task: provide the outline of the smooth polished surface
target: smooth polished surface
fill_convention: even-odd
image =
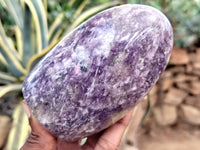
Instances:
[[[57,137],[62,138],[68,141],[74,141],[98,132],[120,119],[125,113],[136,105],[147,93],[157,80],[165,68],[168,62],[173,44],[173,33],[172,28],[167,18],[159,11],[151,7],[143,5],[122,5],[120,6],[111,8],[96,15],[78,27],[68,35],[60,42],[41,60],[24,81],[22,90],[25,98],[34,115],[44,127]]]

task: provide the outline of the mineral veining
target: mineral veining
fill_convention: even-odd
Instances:
[[[121,118],[143,98],[155,83],[167,65],[170,55],[173,43],[173,35],[172,28],[167,18],[159,11],[151,7],[142,5],[121,5],[123,6],[114,7],[98,14],[82,24],[69,34],[50,51],[36,66],[24,81],[22,90],[25,98],[34,115],[44,127],[54,135],[68,141],[74,141],[91,135],[104,129]]]

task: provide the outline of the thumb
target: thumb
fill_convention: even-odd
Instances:
[[[56,143],[56,138],[43,127],[33,115],[28,106],[25,100],[22,103],[25,111],[28,117],[29,122],[31,129],[31,133],[28,138],[26,142],[22,148],[20,149],[23,150],[30,150],[34,149],[35,150],[40,149],[47,150],[51,150],[55,149]]]
[[[48,132],[38,121],[33,115],[25,100],[23,100],[22,105],[23,103],[23,107],[28,117],[30,128],[31,126],[31,131],[37,134],[43,134],[44,132]]]

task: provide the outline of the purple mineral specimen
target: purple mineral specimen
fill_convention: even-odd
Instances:
[[[154,8],[143,5],[122,5],[101,12],[82,24],[69,34],[50,51],[36,66],[24,81],[23,86],[23,95],[32,111],[35,116],[44,127],[54,135],[68,141],[74,141],[89,136],[106,128],[121,118],[143,98],[155,83],[167,65],[170,55],[173,43],[173,32],[169,21],[161,12]]]

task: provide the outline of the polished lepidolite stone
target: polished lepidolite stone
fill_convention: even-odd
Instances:
[[[173,35],[172,28],[169,21],[161,12],[154,8],[143,5],[121,5],[123,6],[114,7],[98,14],[82,24],[69,34],[60,42],[41,60],[27,77],[23,84],[23,95],[32,111],[35,116],[44,127],[54,135],[68,141],[74,141],[89,136],[106,128],[121,118],[143,98],[155,83],[167,65],[170,55],[173,43]]]

